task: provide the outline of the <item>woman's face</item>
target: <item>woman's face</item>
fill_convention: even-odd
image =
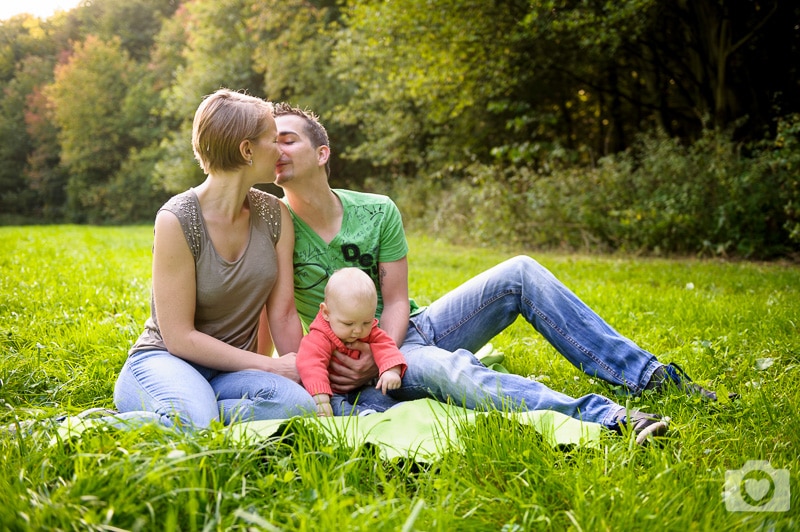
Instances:
[[[267,120],[268,124],[266,131],[256,138],[253,144],[253,153],[252,157],[253,165],[259,176],[264,176],[261,182],[270,183],[274,182],[276,177],[276,165],[281,155],[281,151],[277,142],[277,128],[274,118],[270,115]]]

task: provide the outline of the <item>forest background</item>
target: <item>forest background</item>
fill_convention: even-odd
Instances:
[[[149,223],[165,198],[204,179],[189,147],[192,115],[202,97],[222,86],[309,108],[321,116],[333,141],[332,185],[390,194],[398,203],[408,229],[458,242],[591,251],[797,259],[800,246],[800,4],[792,0],[327,0],[89,0],[44,20],[23,14],[0,22],[0,223]]]

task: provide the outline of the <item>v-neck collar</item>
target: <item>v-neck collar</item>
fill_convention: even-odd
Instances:
[[[300,223],[305,230],[312,235],[315,240],[327,247],[332,247],[337,241],[341,240],[342,228],[346,226],[346,222],[349,214],[340,195],[334,190],[331,191],[339,201],[342,208],[342,217],[339,228],[331,240],[327,242],[300,216],[292,208],[288,201],[285,202],[293,218]]]
[[[254,210],[252,206],[252,202],[250,196],[250,192],[248,192],[246,200],[249,208],[249,220],[248,241],[243,251],[239,257],[232,261],[228,260],[219,253],[216,248],[208,230],[205,218],[202,213],[202,206],[198,196],[194,188],[190,188],[194,200],[197,206],[199,217],[201,221],[201,225],[205,238],[214,254],[216,258],[224,264],[231,266],[240,263],[247,254],[253,239],[254,221]]]

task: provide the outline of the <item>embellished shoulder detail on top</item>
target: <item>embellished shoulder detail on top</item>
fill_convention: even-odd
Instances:
[[[281,213],[280,200],[273,195],[256,189],[251,189],[249,193],[250,205],[256,215],[266,223],[272,236],[273,242],[277,242],[281,232]]]
[[[180,222],[186,239],[192,254],[195,259],[199,256],[201,250],[202,234],[202,222],[198,199],[196,195],[191,189],[170,198],[159,210],[167,210],[176,215]]]

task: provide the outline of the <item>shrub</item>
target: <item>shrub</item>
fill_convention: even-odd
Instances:
[[[396,178],[387,192],[400,205],[408,230],[434,235],[459,243],[607,251],[612,250],[656,254],[734,255],[751,258],[768,258],[789,255],[800,250],[800,183],[796,170],[800,165],[800,119],[794,117],[781,123],[776,138],[750,146],[746,157],[727,131],[708,130],[695,144],[687,146],[657,130],[644,134],[630,150],[601,159],[596,166],[582,167],[553,163],[536,168],[474,164],[462,170],[423,179]]]
[[[770,204],[770,229],[774,231],[773,235],[781,235],[780,241],[784,241],[783,235],[789,240],[780,244],[787,244],[796,252],[800,243],[800,113],[779,120],[775,138],[765,140],[756,144],[753,159],[753,163],[749,169],[748,181],[757,184],[766,184],[764,192],[769,192],[772,200]]]

